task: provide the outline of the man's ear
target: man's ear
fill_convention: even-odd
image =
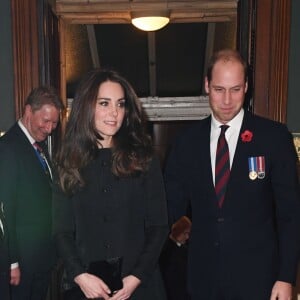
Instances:
[[[248,81],[246,81],[245,84],[245,94],[247,92],[248,88]]]
[[[28,115],[32,114],[32,109],[30,105],[28,103],[25,107],[24,111],[24,115],[26,116],[30,116]]]
[[[206,75],[205,80],[205,90],[208,95],[209,93],[209,83]]]

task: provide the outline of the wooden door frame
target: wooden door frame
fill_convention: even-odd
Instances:
[[[38,18],[38,0],[11,0],[12,33],[13,51],[14,87],[15,109],[16,120],[21,117],[25,100],[30,91],[39,84],[39,38],[38,27],[39,23]]]
[[[254,112],[262,116],[285,123],[287,119],[288,76],[290,33],[291,11],[291,0],[255,0],[253,15],[257,24],[253,31],[252,37],[254,44],[254,71]]]

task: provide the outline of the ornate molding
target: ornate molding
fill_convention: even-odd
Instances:
[[[140,98],[142,106],[149,121],[172,121],[195,120],[199,120],[204,118],[210,115],[210,109],[208,100],[208,96],[196,96],[194,97],[154,97]],[[73,99],[68,97],[67,102],[67,111],[70,112],[72,104]]]
[[[210,109],[208,100],[208,96],[196,96],[194,97],[165,97],[161,98],[157,97],[140,98],[141,102],[146,114],[149,121],[172,121],[193,120],[197,120],[202,119],[206,117],[210,114]]]

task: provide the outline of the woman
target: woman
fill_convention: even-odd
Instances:
[[[82,80],[75,95],[63,143],[57,157],[58,182],[54,190],[54,232],[59,253],[63,260],[68,281],[77,283],[86,298],[96,298],[116,300],[133,299],[143,300],[164,299],[164,292],[158,268],[158,258],[168,231],[166,207],[162,177],[159,162],[153,155],[151,143],[143,125],[142,110],[138,98],[129,83],[116,72],[111,71],[93,70]],[[116,291],[111,289],[105,280],[88,272],[92,262],[108,262],[119,258],[123,261],[121,273],[123,287]]]

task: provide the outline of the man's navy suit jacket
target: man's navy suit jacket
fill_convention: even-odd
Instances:
[[[48,272],[54,263],[55,255],[54,245],[52,237],[52,195],[51,182],[43,169],[34,149],[26,136],[17,123],[0,139],[0,200],[4,205],[4,209],[9,235],[9,240],[10,258],[12,263],[19,262],[21,270],[25,270],[28,272]]]
[[[186,131],[175,142],[166,165],[165,175],[167,195],[171,222],[185,214],[186,201],[190,201],[192,216],[192,229],[189,252],[188,283],[190,293],[198,299],[212,299],[218,285],[228,286],[235,290],[237,299],[269,299],[272,286],[276,280],[294,283],[296,274],[299,249],[300,225],[300,203],[295,151],[290,133],[284,125],[245,112],[240,134],[247,130],[253,133],[252,141],[246,142],[239,135],[223,206],[219,210],[214,189],[210,155],[210,137],[211,117],[201,120]],[[265,160],[265,178],[250,180],[249,175],[248,158],[263,156]]]

